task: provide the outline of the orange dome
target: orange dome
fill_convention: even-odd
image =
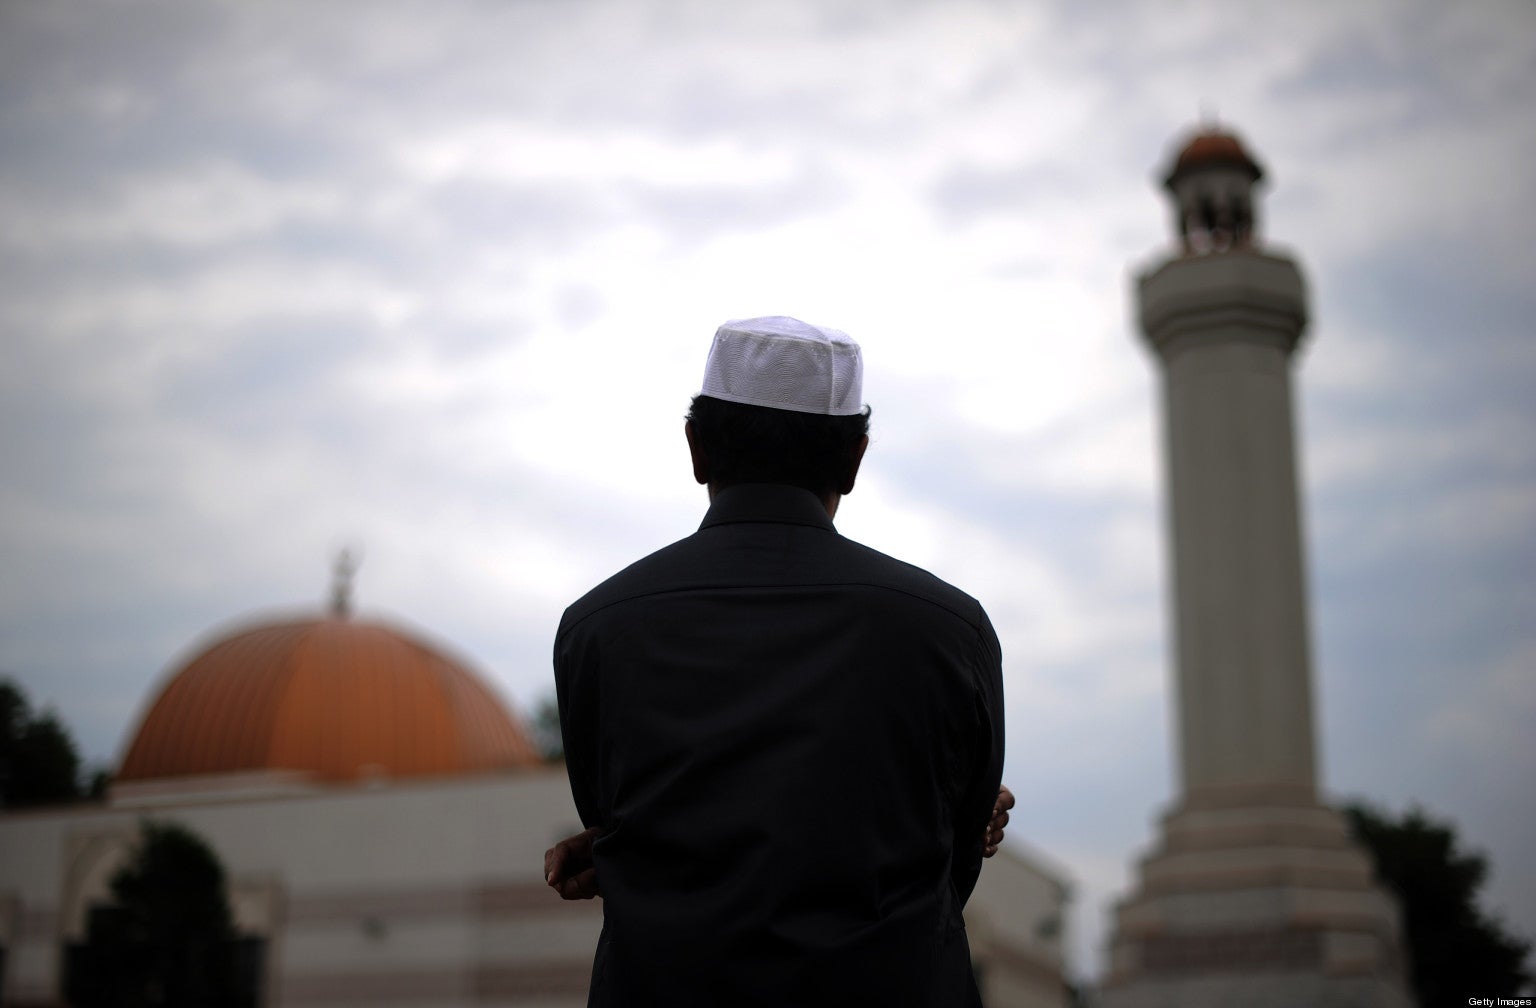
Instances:
[[[463,773],[538,764],[537,751],[497,697],[469,669],[401,631],[376,624],[333,618],[264,624],[226,636],[194,657],[169,681],[144,718],[117,774],[120,781],[266,770],[300,771],[325,781],[346,781],[378,775],[397,777]]]
[[[1263,171],[1255,160],[1249,154],[1235,135],[1218,129],[1206,128],[1190,139],[1177,156],[1174,166],[1167,178],[1167,184],[1172,185],[1174,179],[1187,172],[1200,168],[1215,166],[1232,166],[1248,170],[1255,181],[1263,177]]]

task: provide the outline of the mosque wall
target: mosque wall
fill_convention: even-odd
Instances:
[[[1061,875],[1037,856],[1017,846],[1002,850],[984,865],[983,873],[966,911],[967,929],[985,1003],[989,1006],[1012,1006],[1016,1008],[1055,1008],[1064,1004],[1064,948],[1070,892]]]
[[[2,999],[5,1004],[57,1004],[63,945],[83,938],[89,905],[107,900],[111,875],[130,857],[141,819],[173,821],[194,831],[214,848],[226,868],[233,912],[240,929],[266,937],[266,1004],[292,1006],[359,1004],[522,1004],[535,997],[556,1004],[584,1005],[590,958],[602,920],[599,902],[563,903],[542,884],[542,855],[551,842],[579,829],[563,772],[543,770],[429,781],[420,780],[316,791],[308,795],[238,801],[227,791],[162,796],[130,805],[8,815],[0,819],[0,904],[14,908]]]
[[[67,942],[83,938],[89,905],[107,899],[111,875],[130,857],[141,819],[173,821],[194,831],[214,848],[226,869],[232,909],[240,929],[266,938],[264,1005],[288,1008],[325,1008],[362,1005],[558,1007],[584,1005],[591,958],[601,924],[601,901],[562,902],[542,883],[542,854],[553,841],[579,829],[562,770],[539,770],[451,778],[402,780],[273,795],[255,778],[247,800],[230,784],[195,792],[138,792],[129,803],[0,815],[0,938],[7,954],[0,1003],[9,1006],[60,1005],[62,950]],[[1010,847],[986,863],[968,917],[989,1008],[1055,1008],[1063,1003],[1060,922],[1068,892],[1054,871]]]

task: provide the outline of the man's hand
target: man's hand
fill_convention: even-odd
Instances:
[[[607,831],[594,827],[560,841],[544,853],[544,866],[546,881],[564,900],[590,899],[600,894],[595,868],[592,859],[592,842]]]
[[[991,818],[985,832],[982,852],[984,857],[990,858],[998,851],[1000,843],[1004,836],[1004,828],[1009,820],[1009,810],[1015,806],[1015,799],[1011,791],[1005,785],[1001,787],[993,808]]]

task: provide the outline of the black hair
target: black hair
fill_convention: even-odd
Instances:
[[[748,405],[700,395],[693,397],[687,419],[691,422],[695,439],[708,462],[710,484],[721,487],[752,482],[790,484],[810,491],[820,497],[840,492],[853,469],[859,443],[869,430],[870,410],[847,416],[832,416]]]

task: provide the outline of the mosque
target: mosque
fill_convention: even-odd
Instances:
[[[347,579],[340,577],[327,611],[248,620],[218,633],[166,677],[131,738],[104,803],[0,815],[0,1005],[34,1008],[66,1005],[70,951],[83,942],[91,909],[109,900],[109,880],[132,854],[142,819],[186,826],[211,846],[225,867],[229,900],[238,930],[253,954],[263,1008],[515,1006],[558,1008],[585,1005],[592,954],[601,925],[601,901],[562,901],[542,882],[542,854],[554,841],[580,830],[563,767],[541,760],[527,727],[467,661],[412,628],[351,615]],[[1068,887],[1058,873],[1011,841],[986,866],[967,915],[975,962],[989,1008],[1057,1008],[1066,1004],[1063,946]]]

